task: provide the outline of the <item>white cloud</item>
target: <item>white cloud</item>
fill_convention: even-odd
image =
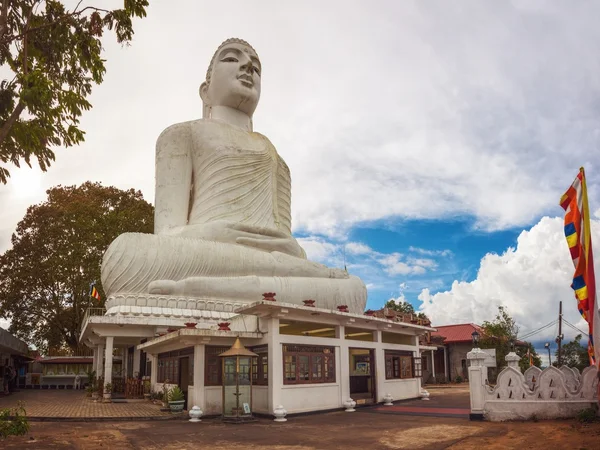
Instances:
[[[340,247],[339,245],[328,241],[322,238],[311,236],[312,237],[301,238],[297,239],[299,244],[303,247],[309,260],[325,263],[329,261],[336,256],[339,251]]]
[[[425,268],[431,269],[435,269],[438,265],[436,261],[432,259],[426,258],[419,258],[407,257],[407,262],[413,265],[419,266]]]
[[[354,255],[368,255],[373,253],[373,251],[369,246],[362,243],[356,242],[350,242],[344,246],[347,253]]]
[[[557,318],[559,301],[562,300],[565,319],[582,330],[586,330],[587,326],[577,311],[574,295],[570,285],[574,270],[563,232],[563,219],[559,217],[553,218],[545,217],[529,230],[523,231],[518,238],[516,248],[508,248],[502,255],[488,254],[482,259],[476,279],[470,282],[454,281],[450,290],[432,295],[428,289],[424,289],[418,297],[422,302],[419,309],[424,312],[438,325],[469,322],[481,323],[485,320],[493,320],[500,305],[507,307],[509,313],[517,322],[520,327],[520,335],[543,326]],[[551,327],[530,339],[553,339],[556,334],[556,327]],[[600,221],[592,221],[592,241],[600,244]],[[577,333],[565,326],[564,334],[570,339]],[[600,261],[596,256],[595,265],[599,268]]]
[[[438,250],[433,250],[420,248],[412,246],[410,246],[408,250],[411,252],[429,256],[441,256],[445,257],[450,256],[452,255],[452,251],[448,249]]]
[[[399,253],[392,253],[379,258],[378,262],[383,266],[386,273],[391,276],[397,275],[420,274],[425,273],[425,268],[420,265],[416,264],[410,265],[405,262],[401,261],[403,255]]]

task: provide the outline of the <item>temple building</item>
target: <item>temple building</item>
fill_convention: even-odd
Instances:
[[[162,132],[156,143],[155,234],[125,233],[116,238],[104,254],[101,273],[102,287],[107,297],[105,309],[90,309],[84,320],[80,341],[94,349],[93,368],[112,386],[114,348],[120,348],[125,373],[131,378],[149,377],[152,390],[159,392],[166,383],[179,385],[187,398],[187,408],[197,404],[208,414],[223,413],[223,367],[220,357],[237,339],[254,354],[251,366],[242,368],[242,376],[252,387],[252,402],[243,408],[270,415],[279,404],[292,413],[341,408],[350,397],[360,404],[381,402],[388,393],[395,400],[419,397],[421,392],[421,337],[434,330],[429,324],[366,313],[367,289],[362,280],[345,270],[311,262],[291,232],[291,171],[267,137],[253,130],[253,115],[260,99],[262,66],[257,53],[245,40],[227,39],[216,50],[199,90],[203,105],[201,119],[174,124]]]

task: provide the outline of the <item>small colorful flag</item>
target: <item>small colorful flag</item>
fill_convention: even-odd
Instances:
[[[596,293],[591,234],[590,214],[588,202],[585,174],[583,166],[571,186],[561,198],[560,205],[565,210],[564,225],[564,232],[575,268],[571,287],[575,292],[578,310],[589,325],[589,336],[588,353],[591,365],[600,364],[600,315],[596,298]]]
[[[101,300],[101,297],[98,291],[95,286],[95,284],[91,284],[90,289],[90,296],[94,298],[99,301]]]

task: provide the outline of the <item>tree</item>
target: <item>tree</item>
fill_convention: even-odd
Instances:
[[[131,41],[133,34],[132,19],[145,17],[148,0],[125,0],[123,9],[107,10],[91,6],[80,7],[81,0],[73,10],[68,10],[60,0],[0,0],[0,63],[4,72],[12,74],[12,78],[3,80],[0,84],[0,162],[13,164],[19,167],[21,157],[31,168],[31,160],[36,158],[41,169],[45,171],[55,157],[52,147],[59,146],[69,147],[81,143],[84,139],[84,133],[79,127],[79,118],[84,110],[89,110],[91,105],[86,98],[91,92],[92,84],[100,84],[106,71],[102,53],[101,38],[105,29],[114,30],[118,42],[127,45]],[[10,174],[6,168],[0,166],[0,182],[5,184]]]
[[[414,307],[409,303],[405,301],[400,300],[399,302],[394,299],[390,299],[385,303],[384,307],[395,311],[400,313],[407,314],[415,314]]]
[[[528,342],[524,342],[525,345],[520,345],[516,347],[515,351],[521,358],[519,361],[519,366],[522,372],[526,370],[531,366],[530,361],[530,355],[534,366],[541,367],[541,357],[537,353],[532,343]]]
[[[481,339],[481,348],[496,348],[496,365],[497,369],[506,366],[506,357],[511,350],[511,345],[515,344],[514,350],[517,355],[521,357],[519,364],[521,371],[526,370],[530,365],[529,355],[530,355],[534,366],[541,367],[541,359],[530,342],[522,341],[518,341],[517,337],[519,329],[514,320],[508,313],[505,307],[499,305],[496,317],[493,321],[484,321],[481,327],[483,332]]]
[[[570,367],[574,367],[578,368],[580,372],[584,369],[589,366],[589,358],[587,348],[581,345],[582,334],[578,334],[574,340],[562,346],[561,359],[562,364]],[[558,350],[554,353],[556,357],[554,365],[558,365]]]
[[[86,182],[80,186],[55,187],[47,191],[48,199],[40,204],[29,207],[24,218],[18,223],[16,231],[12,236],[12,247],[0,256],[0,315],[11,320],[10,331],[27,342],[35,344],[41,351],[65,349],[73,353],[77,351],[81,325],[86,309],[103,305],[89,296],[90,283],[98,279],[96,286],[104,300],[104,294],[100,281],[100,266],[102,256],[110,243],[119,235],[125,232],[138,232],[149,233],[153,232],[153,207],[143,199],[141,192],[132,189],[125,191],[112,187],[104,187],[97,183]]]
[[[518,328],[515,322],[503,306],[499,306],[496,318],[492,321],[484,321],[481,326],[483,332],[481,338],[480,344],[481,348],[496,348],[496,357],[497,369],[506,365],[505,358],[507,354],[511,351],[510,345],[511,341],[515,341],[518,333]]]

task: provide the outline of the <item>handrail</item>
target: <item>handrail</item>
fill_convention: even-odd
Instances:
[[[92,308],[87,308],[87,309],[84,315],[81,326],[81,331],[82,333],[90,317],[95,316],[104,316],[106,312],[106,308],[102,307],[90,307]]]

